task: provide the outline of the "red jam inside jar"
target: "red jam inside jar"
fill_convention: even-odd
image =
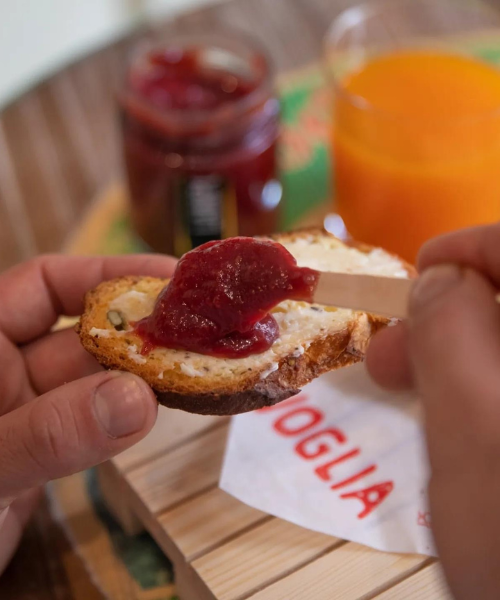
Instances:
[[[154,250],[179,256],[208,241],[239,235],[249,236],[270,234],[278,230],[282,189],[278,179],[276,149],[279,130],[279,103],[273,92],[270,68],[265,56],[250,43],[217,37],[171,40],[167,46],[153,47],[138,54],[130,64],[124,89],[120,96],[125,158],[134,227],[141,238]]]
[[[311,269],[298,267],[295,258],[281,245],[275,242],[244,237],[239,237],[220,241],[209,242],[189,252],[180,260],[170,283],[159,295],[152,314],[136,324],[135,329],[144,341],[143,352],[147,352],[157,346],[186,350],[226,358],[239,358],[261,353],[269,349],[279,336],[279,325],[269,311],[279,303],[287,299],[311,301],[318,281],[318,272]]]

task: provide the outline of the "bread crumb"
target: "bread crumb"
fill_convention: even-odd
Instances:
[[[204,376],[205,372],[196,369],[192,366],[181,362],[180,367],[181,371],[186,375],[192,377],[199,377]]]
[[[145,364],[147,361],[147,359],[140,355],[137,351],[137,346],[135,345],[131,345],[127,350],[128,357],[132,360],[138,364]]]
[[[260,378],[261,380],[265,379],[272,373],[278,370],[279,368],[279,363],[273,363],[269,368],[262,372],[261,371]]]
[[[106,338],[110,337],[112,333],[110,330],[106,329],[101,329],[93,327],[92,327],[89,332],[90,335],[94,337],[99,337]]]

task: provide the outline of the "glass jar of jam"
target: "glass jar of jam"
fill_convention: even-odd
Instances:
[[[270,234],[278,230],[282,188],[278,179],[276,146],[279,130],[279,102],[274,94],[271,68],[263,52],[251,42],[238,35],[237,40],[218,34],[203,36],[169,38],[168,43],[161,45],[149,44],[136,52],[128,66],[125,85],[120,94],[120,100],[125,160],[134,229],[152,250],[179,256],[192,248],[208,241],[238,235],[250,236]]]

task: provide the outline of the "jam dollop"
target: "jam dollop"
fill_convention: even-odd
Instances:
[[[275,318],[268,312],[275,306],[286,299],[311,301],[319,276],[318,272],[311,269],[298,267],[295,258],[281,245],[276,242],[245,237],[237,237],[224,240],[209,242],[189,252],[182,257],[169,284],[159,295],[152,314],[137,323],[135,329],[144,342],[143,353],[157,346],[175,349],[181,349],[224,358],[240,358],[266,351],[279,338],[279,328]]]

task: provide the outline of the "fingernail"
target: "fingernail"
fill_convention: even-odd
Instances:
[[[140,431],[145,425],[148,412],[148,404],[152,401],[146,385],[132,375],[124,374],[119,374],[106,381],[97,388],[94,399],[94,411],[99,422],[108,435],[113,438],[121,438]]]
[[[430,268],[424,271],[417,281],[413,289],[410,303],[412,309],[421,308],[433,302],[458,284],[462,279],[462,272],[461,268],[455,265],[439,265]]]

